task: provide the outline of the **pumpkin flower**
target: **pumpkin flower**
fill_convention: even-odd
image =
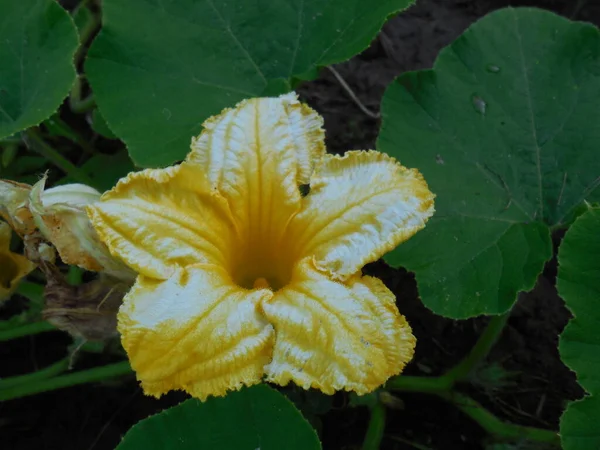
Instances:
[[[11,228],[6,222],[0,222],[0,302],[8,298],[12,293],[20,280],[33,270],[36,266],[20,254],[10,252]]]
[[[289,94],[276,98],[250,99],[207,120],[200,136],[192,140],[192,150],[182,164],[159,170],[152,169],[129,174],[87,210],[97,231],[112,252],[140,274],[118,313],[118,326],[124,346],[145,392],[155,396],[180,388],[203,400],[210,395],[216,396],[263,380],[286,386],[291,381],[306,389],[313,387],[330,394],[337,390],[351,390],[361,394],[374,390],[394,374],[398,374],[413,355],[415,340],[404,317],[399,314],[394,296],[379,279],[361,275],[362,266],[377,259],[422,228],[433,212],[433,196],[419,172],[405,168],[389,156],[373,151],[351,151],[342,156],[326,155],[321,116]],[[301,185],[311,186],[307,196],[301,195]]]

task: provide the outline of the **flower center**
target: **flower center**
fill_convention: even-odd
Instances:
[[[258,241],[243,247],[235,259],[231,272],[232,279],[238,285],[246,289],[259,289],[266,288],[276,291],[282,288],[290,282],[295,259],[289,250],[283,245],[260,245],[265,240],[256,240]]]

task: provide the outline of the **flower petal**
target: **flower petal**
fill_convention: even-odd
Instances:
[[[265,316],[275,326],[276,338],[273,360],[265,369],[269,381],[283,385],[291,381],[306,389],[315,387],[330,395],[336,390],[350,390],[363,394],[371,391],[386,381],[390,376],[400,373],[405,365],[412,357],[416,342],[406,321],[396,308],[394,295],[377,278],[354,276],[345,283],[334,282],[317,270],[310,259],[306,259],[296,269],[292,283],[278,292],[263,305]]]
[[[433,201],[434,197],[420,173],[414,169],[407,169],[387,155],[374,151],[349,151],[343,156],[327,155],[316,168],[310,184],[311,191],[304,199],[302,211],[295,216],[290,226],[290,235],[296,243],[298,253],[303,256],[313,256],[318,267],[326,271],[336,279],[344,279],[360,270],[365,264],[376,260],[424,227],[427,220],[434,212]]]
[[[231,244],[235,236],[235,231],[226,202],[220,195],[210,192],[202,171],[195,167],[181,165],[160,170],[146,170],[130,174],[119,182],[114,189],[104,194],[100,202],[88,207],[88,213],[97,232],[113,254],[119,257],[136,271],[150,277],[165,279],[172,275],[177,268],[197,263],[211,262],[226,265],[235,249]]]
[[[11,229],[9,225],[4,222],[0,222],[0,302],[9,297],[17,286],[19,281],[29,273],[37,266],[21,255],[10,251]]]
[[[233,285],[225,271],[217,266],[204,264],[177,270],[166,282],[141,276],[126,297],[118,315],[118,329],[122,336],[122,342],[146,394],[158,396],[173,389],[182,389],[194,396],[203,400],[209,395],[220,396],[230,389],[239,389],[243,385],[251,385],[259,382],[264,372],[264,366],[271,359],[274,328],[259,315],[260,302],[273,295],[268,289],[248,291]]]
[[[210,185],[224,196],[228,201],[237,224],[242,232],[242,242],[264,242],[264,239],[274,240],[281,236],[291,216],[299,209],[301,201],[299,185],[308,183],[315,161],[325,154],[323,120],[316,112],[299,102],[294,93],[275,98],[257,98],[241,102],[235,107],[207,120],[202,133],[192,141],[192,151],[188,156],[187,163],[201,167],[207,172]]]
[[[40,233],[55,247],[64,263],[78,266],[90,271],[104,272],[114,277],[133,282],[137,274],[124,265],[122,261],[111,256],[107,247],[101,242],[88,217],[85,207],[98,201],[101,195],[97,190],[82,184],[71,184],[45,189],[46,175],[31,188],[29,195],[29,209]]]

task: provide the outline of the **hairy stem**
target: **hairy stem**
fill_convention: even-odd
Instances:
[[[23,383],[0,391],[0,401],[4,401],[28,396],[43,392],[55,390],[63,388],[107,379],[121,376],[131,374],[132,370],[128,361],[125,361],[117,363],[67,374],[39,381]]]

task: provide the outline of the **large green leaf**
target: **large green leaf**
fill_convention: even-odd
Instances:
[[[561,335],[559,348],[562,360],[577,373],[579,383],[592,395],[583,400],[570,404],[561,420],[561,436],[565,450],[595,450],[600,448],[600,430],[598,426],[600,419],[600,335],[599,331],[600,317],[600,208],[590,210],[578,218],[566,234],[559,250],[559,268],[557,280],[557,287],[559,293],[574,316]]]
[[[263,95],[273,95],[289,91],[293,77],[305,78],[315,74],[315,68],[347,59],[365,48],[389,15],[412,4],[414,0],[236,0],[221,1],[210,0],[103,0],[103,29],[89,51],[86,69],[99,106],[111,130],[125,141],[136,164],[144,167],[165,165],[184,157],[189,150],[191,137],[199,133],[204,120],[243,99]]]
[[[0,139],[39,123],[50,116],[58,108],[70,89],[75,77],[73,57],[78,44],[77,32],[69,15],[54,0],[2,0],[0,4]]]
[[[209,398],[204,404],[197,400],[189,400],[137,424],[127,433],[117,450],[155,450],[177,449],[201,450],[205,449],[232,450],[317,450],[321,448],[317,435],[293,404],[281,394],[265,385],[259,385],[249,388],[245,388],[238,392],[232,392],[221,398]]]
[[[526,8],[516,9],[508,8],[492,13],[476,23],[440,54],[433,69],[403,74],[387,89],[382,106],[383,121],[378,148],[396,157],[404,164],[421,170],[436,196],[436,214],[423,231],[388,255],[388,263],[414,270],[423,302],[435,312],[453,318],[464,318],[482,314],[498,314],[510,309],[519,291],[532,288],[551,252],[549,228],[565,224],[584,199],[597,195],[600,178],[600,107],[600,33],[594,26],[570,21],[546,11]]]

